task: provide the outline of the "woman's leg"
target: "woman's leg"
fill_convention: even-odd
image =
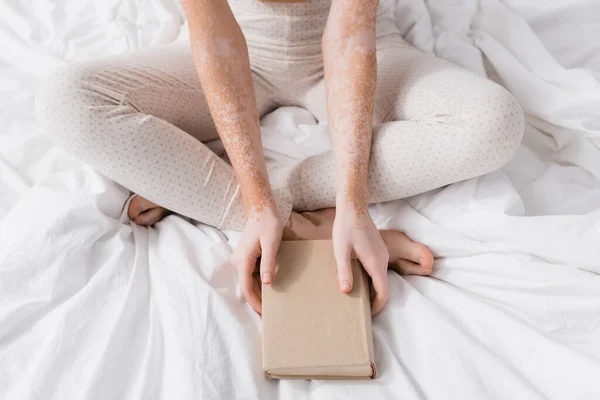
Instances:
[[[168,46],[70,66],[53,75],[39,93],[36,102],[39,120],[56,142],[100,172],[151,202],[201,222],[223,229],[242,229],[244,214],[237,182],[232,168],[202,143],[218,137],[193,64],[189,46]],[[254,83],[260,116],[274,108],[270,93],[256,76]],[[275,193],[283,214],[289,214],[291,206],[284,196]]]
[[[421,53],[397,39],[378,44],[378,76],[374,116],[375,125],[373,135],[369,169],[369,184],[370,202],[383,202],[411,196],[455,182],[485,174],[499,168],[509,160],[520,145],[524,128],[523,114],[517,102],[509,92],[493,82],[431,55]],[[306,159],[297,166],[290,181],[295,210],[313,210],[335,206],[335,180],[332,153],[325,153]],[[322,83],[305,94],[299,101],[320,119],[325,119],[325,93]]]
[[[409,47],[398,37],[378,45],[378,78],[374,112],[374,126],[369,168],[369,185],[370,203],[399,199],[490,172],[500,167],[512,157],[521,142],[524,126],[522,111],[513,96],[500,86],[441,59],[421,53]],[[308,158],[297,165],[289,175],[294,207],[298,211],[323,209],[315,212],[293,214],[290,221],[302,225],[306,219],[317,227],[321,237],[330,235],[335,211],[329,207],[335,207],[335,178],[332,152]],[[388,249],[392,268],[400,273],[426,275],[432,272],[433,257],[425,246],[414,242],[398,231],[380,231]],[[326,120],[325,92],[322,81],[302,96],[297,102],[309,109],[319,120]]]

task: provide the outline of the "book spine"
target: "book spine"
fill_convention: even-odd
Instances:
[[[374,349],[372,329],[372,321],[370,297],[370,288],[369,277],[365,270],[357,259],[354,259],[358,272],[361,276],[361,285],[360,289],[361,291],[360,295],[363,306],[364,334],[367,348],[365,349],[368,355],[369,360],[371,364],[372,374],[371,378],[375,378],[377,374],[376,365],[374,359]]]

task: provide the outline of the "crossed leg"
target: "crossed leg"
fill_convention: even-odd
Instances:
[[[56,141],[102,173],[138,194],[130,203],[128,214],[135,223],[151,225],[172,211],[222,229],[242,229],[244,217],[239,188],[232,168],[202,142],[218,138],[188,48],[171,46],[73,66],[59,72],[41,90],[36,101],[38,116]],[[522,132],[522,116],[516,101],[501,87],[440,60],[403,46],[392,45],[378,51],[378,87],[375,102],[375,123],[369,171],[370,202],[394,200],[492,171],[507,161],[518,146]],[[285,204],[287,200],[275,193],[282,207],[311,213],[288,213],[287,235],[307,238],[328,236],[335,211],[326,210],[335,205],[335,178],[331,152],[303,160],[293,171],[289,181],[293,205]],[[399,270],[408,273],[430,273],[432,258],[426,247],[411,241],[399,232],[387,231],[381,233]],[[324,120],[324,90],[321,84],[310,90],[298,102]],[[259,77],[254,78],[257,103],[261,115],[276,107],[269,86]]]

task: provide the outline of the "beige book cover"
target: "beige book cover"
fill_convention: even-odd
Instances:
[[[262,286],[263,368],[266,376],[271,378],[334,379],[367,379],[376,377],[373,346],[368,277],[357,260],[353,260],[353,271],[354,283],[352,291],[346,295],[338,290],[337,268],[331,240],[310,240],[306,241],[285,241],[281,243],[277,256],[277,271],[273,284]]]

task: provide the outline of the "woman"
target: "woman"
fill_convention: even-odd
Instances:
[[[387,269],[390,264],[402,273],[429,274],[434,260],[429,250],[396,231],[378,231],[369,215],[367,204],[398,199],[489,172],[502,166],[518,148],[523,132],[523,115],[515,99],[502,87],[431,55],[423,54],[405,44],[396,28],[391,10],[374,0],[323,0],[301,1],[215,0],[182,0],[190,28],[191,48],[173,46],[148,50],[72,66],[57,73],[40,92],[37,103],[39,117],[56,141],[104,174],[138,194],[130,203],[128,213],[134,222],[148,226],[158,221],[170,210],[221,229],[235,229],[244,232],[231,260],[237,268],[242,294],[256,311],[261,312],[259,284],[253,277],[259,257],[262,283],[272,283],[275,273],[275,255],[281,238],[333,238],[341,292],[352,289],[350,257],[358,257],[371,277],[375,294],[372,309],[376,315],[388,299]],[[306,107],[319,120],[328,120],[334,152],[310,157],[294,167],[266,169],[259,129],[259,117],[285,104]],[[232,164],[224,162],[202,143],[218,138],[222,139]]]

